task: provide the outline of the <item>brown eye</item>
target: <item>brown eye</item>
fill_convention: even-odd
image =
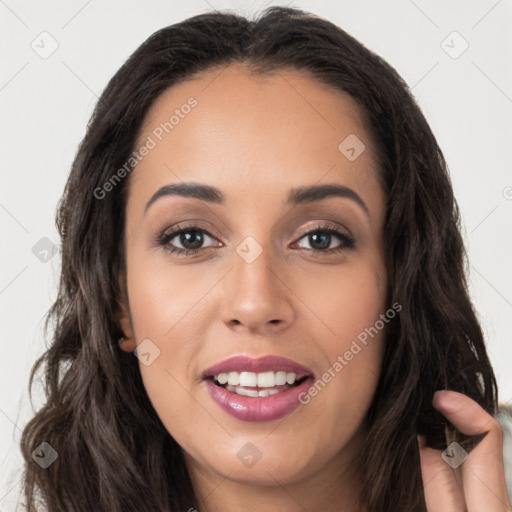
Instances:
[[[186,249],[196,249],[200,247],[204,241],[204,233],[198,230],[192,231],[183,231],[173,237],[178,239],[181,245]]]
[[[182,226],[177,226],[174,230],[165,232],[160,235],[157,240],[157,244],[164,247],[172,253],[189,255],[192,254],[196,254],[203,249],[207,249],[212,246],[203,247],[203,244],[208,241],[208,239],[214,240],[216,239],[205,230],[196,226],[190,226],[186,227]]]

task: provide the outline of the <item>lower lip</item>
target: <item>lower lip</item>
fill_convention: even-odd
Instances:
[[[265,397],[249,397],[236,394],[216,385],[213,381],[209,380],[204,381],[210,395],[215,403],[225,412],[238,420],[254,422],[270,421],[280,419],[293,411],[300,405],[299,396],[307,392],[310,386],[312,378],[308,378],[298,385],[281,392],[277,394]]]

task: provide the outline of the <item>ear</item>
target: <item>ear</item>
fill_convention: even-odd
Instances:
[[[118,317],[118,322],[123,334],[123,338],[119,342],[120,349],[126,352],[133,352],[136,347],[134,332],[128,305],[128,298],[124,284],[121,279],[121,297],[118,301],[118,306],[119,310]]]
[[[121,310],[120,316],[118,320],[122,331],[124,335],[119,341],[119,345],[120,349],[126,352],[133,352],[136,347],[134,334],[129,313],[124,301],[119,301],[119,305]]]

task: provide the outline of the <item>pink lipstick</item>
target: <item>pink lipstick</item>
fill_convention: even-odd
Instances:
[[[281,418],[295,410],[300,404],[298,397],[308,390],[314,378],[312,370],[289,359],[276,356],[267,356],[255,359],[244,356],[237,356],[226,360],[206,370],[203,374],[203,378],[210,396],[217,405],[228,414],[240,420],[254,422],[275,420]]]

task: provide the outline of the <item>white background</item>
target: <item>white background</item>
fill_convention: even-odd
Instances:
[[[498,378],[501,402],[512,401],[512,347],[509,322],[512,317],[512,275],[509,268],[512,251],[512,5],[508,0],[449,1],[402,0],[386,1],[304,1],[280,2],[212,0],[176,1],[110,1],[86,0],[31,2],[0,0],[1,66],[0,70],[1,154],[0,224],[2,233],[0,287],[1,328],[0,389],[0,507],[3,512],[14,510],[20,486],[22,464],[17,446],[22,428],[32,413],[27,396],[28,372],[36,357],[43,351],[42,319],[55,297],[60,258],[58,254],[45,264],[32,253],[32,248],[43,236],[60,245],[54,222],[54,213],[72,161],[97,97],[124,60],[155,30],[211,9],[233,9],[250,16],[270,5],[289,5],[307,10],[331,20],[386,59],[409,83],[448,161],[455,193],[463,216],[464,233],[470,260],[471,294],[485,332],[489,351]],[[470,46],[457,58],[450,57],[441,44],[455,30]],[[44,60],[31,47],[32,40],[38,45],[45,30],[58,42],[58,50]],[[463,41],[452,35],[443,44],[453,46],[452,53],[462,48]],[[41,404],[36,393],[35,406]]]

